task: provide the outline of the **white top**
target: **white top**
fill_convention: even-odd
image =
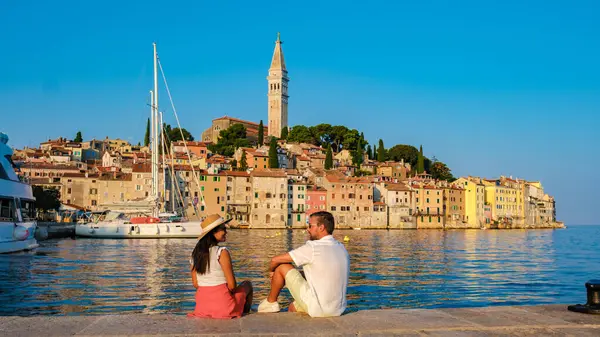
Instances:
[[[294,262],[298,266],[303,266],[304,271],[307,282],[316,300],[306,303],[308,307],[308,314],[313,317],[338,316],[344,312],[347,304],[346,293],[349,275],[349,256],[347,251],[343,244],[334,239],[330,234],[318,240],[307,241],[306,244],[290,252],[289,253]]]
[[[209,256],[210,266],[205,274],[196,273],[198,286],[215,286],[227,283],[221,266],[219,262],[219,258],[222,251],[228,249],[225,247],[214,246],[209,249]],[[193,266],[193,259],[190,259],[190,262]]]

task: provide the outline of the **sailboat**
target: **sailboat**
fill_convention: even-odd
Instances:
[[[151,103],[151,168],[152,176],[151,181],[152,189],[148,198],[139,202],[130,201],[115,205],[111,205],[111,210],[95,213],[94,220],[76,224],[76,235],[82,237],[105,238],[198,238],[202,231],[200,221],[188,221],[184,218],[180,218],[174,211],[168,212],[164,209],[165,202],[161,202],[159,179],[159,143],[165,144],[165,140],[162,125],[162,115],[158,109],[158,69],[159,61],[157,52],[156,43],[154,43],[154,89],[150,91]],[[175,193],[171,192],[171,205],[175,204]],[[163,191],[162,198],[165,199],[166,188],[163,184]],[[192,166],[192,173],[198,183],[198,178]],[[163,174],[168,168],[163,162]],[[171,178],[175,175],[172,164]],[[201,202],[205,202],[201,192]],[[131,214],[144,215],[131,217]],[[171,184],[171,188],[175,189],[175,184]],[[166,174],[163,179],[163,183],[166,181]]]

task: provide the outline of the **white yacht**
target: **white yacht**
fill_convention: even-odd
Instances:
[[[14,170],[15,166],[11,159],[13,152],[11,148],[7,145],[8,141],[8,137],[5,133],[0,133],[0,253],[9,253],[26,250],[31,250],[39,246],[35,238],[36,225],[34,203],[35,199],[30,185],[20,181]]]
[[[201,233],[201,221],[188,221],[184,218],[178,217],[173,214],[159,212],[167,210],[161,209],[159,190],[159,145],[165,136],[162,129],[162,115],[158,110],[158,58],[156,50],[156,44],[154,44],[154,90],[150,91],[151,101],[151,122],[152,180],[152,192],[147,199],[138,201],[128,201],[117,204],[108,205],[108,211],[90,213],[88,218],[76,224],[76,235],[82,237],[107,238],[198,238]],[[167,170],[169,165],[163,164],[163,175]],[[163,197],[167,188],[163,186]],[[171,200],[171,205],[175,205],[175,200]],[[175,184],[171,189],[179,188]],[[173,167],[170,175],[174,176]],[[169,194],[174,197],[174,191]]]

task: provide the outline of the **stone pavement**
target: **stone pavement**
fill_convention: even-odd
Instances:
[[[103,336],[519,336],[600,336],[600,315],[592,315],[580,314],[567,311],[567,305],[544,305],[536,306],[469,308],[451,309],[400,309],[368,310],[351,313],[335,318],[311,318],[305,315],[290,313],[266,314],[251,314],[240,319],[226,320],[192,319],[181,315],[145,314],[94,316],[46,316],[24,317],[8,316],[0,317],[0,336]]]

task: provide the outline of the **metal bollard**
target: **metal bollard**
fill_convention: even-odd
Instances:
[[[569,311],[584,313],[595,314],[600,314],[600,280],[591,280],[585,283],[587,293],[587,303],[584,305],[579,304],[567,306]]]

